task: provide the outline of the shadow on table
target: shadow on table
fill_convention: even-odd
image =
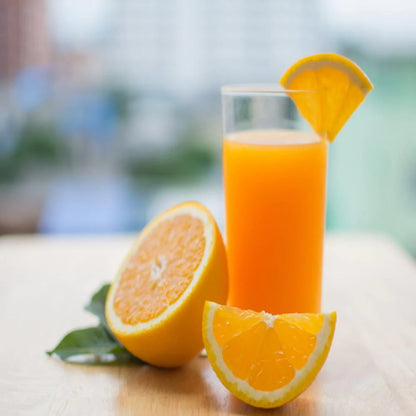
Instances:
[[[237,415],[266,416],[270,415],[283,416],[293,416],[297,415],[318,416],[318,406],[309,399],[306,399],[301,396],[297,398],[293,401],[275,409],[259,409],[251,406],[230,395],[228,405],[223,409],[226,414]]]
[[[123,416],[127,415],[156,414],[174,415],[179,414],[193,414],[254,415],[303,415],[314,416],[318,414],[316,401],[312,400],[319,394],[319,383],[314,383],[309,390],[292,402],[277,409],[258,409],[244,403],[235,397],[220,383],[206,358],[198,357],[183,367],[176,369],[161,369],[149,366],[125,367],[121,368],[119,376],[121,380],[120,390],[116,402],[117,414]]]

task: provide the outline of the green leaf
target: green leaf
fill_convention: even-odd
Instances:
[[[102,286],[99,290],[94,293],[89,302],[84,308],[87,311],[93,314],[98,317],[100,324],[104,326],[116,342],[118,342],[116,338],[113,334],[106,320],[105,313],[105,306],[106,300],[111,284],[107,283]]]
[[[104,284],[92,297],[89,302],[85,307],[86,310],[98,317],[100,324],[96,327],[90,327],[72,331],[65,335],[54,349],[45,353],[55,356],[66,362],[82,364],[110,364],[130,362],[143,363],[123,347],[112,333],[107,323],[105,316],[105,304],[110,286],[110,284]]]
[[[101,323],[107,325],[105,315],[105,304],[109,289],[110,289],[110,283],[104,285],[96,292],[95,292],[90,301],[85,307],[85,309],[93,314],[98,317]]]
[[[47,352],[47,354],[56,356],[62,360],[73,363],[86,364],[107,364],[131,361],[141,362],[117,342],[104,326],[100,325],[96,327],[91,327],[75,330],[66,334],[63,338],[53,350]]]

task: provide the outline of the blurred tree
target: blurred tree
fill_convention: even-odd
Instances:
[[[24,171],[37,166],[43,166],[56,165],[64,162],[66,153],[66,148],[63,140],[51,124],[42,122],[29,118],[24,124],[18,133],[16,138],[16,144],[12,150],[6,154],[0,155],[0,181],[5,182],[15,179],[20,175],[24,173]]]
[[[142,184],[157,185],[165,183],[167,184],[177,182],[191,182],[200,179],[201,175],[205,174],[216,164],[216,152],[205,139],[204,134],[198,126],[191,125],[187,127],[179,142],[173,149],[168,152],[158,152],[153,154],[135,155],[131,157],[126,161],[125,168],[137,184]]]

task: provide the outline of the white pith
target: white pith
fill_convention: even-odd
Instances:
[[[165,257],[165,256],[158,255],[157,258],[152,260],[150,280],[154,282],[159,282],[167,265],[167,261]]]
[[[210,218],[208,213],[202,210],[193,204],[183,205],[168,211],[162,214],[151,222],[141,233],[123,262],[119,270],[108,300],[109,304],[113,306],[114,296],[117,291],[122,271],[125,267],[133,253],[136,252],[142,242],[153,228],[157,227],[162,221],[167,220],[178,215],[187,214],[202,221],[204,227],[205,247],[203,256],[190,284],[176,302],[167,307],[160,315],[147,322],[142,322],[135,325],[124,324],[115,311],[113,307],[107,309],[108,318],[111,323],[120,333],[129,334],[146,331],[159,325],[175,312],[188,298],[197,284],[213,250],[215,234],[215,228]],[[160,273],[164,266],[163,259],[159,259],[160,267],[155,264],[152,268],[152,277],[157,285]]]
[[[287,385],[273,391],[261,391],[253,388],[247,381],[234,376],[223,360],[222,349],[215,340],[212,323],[217,306],[213,303],[211,303],[207,313],[206,322],[208,323],[206,334],[207,340],[214,357],[216,367],[218,367],[229,384],[234,386],[236,390],[244,394],[244,396],[249,396],[253,401],[260,402],[274,402],[286,396],[290,395],[291,391],[296,389],[305,377],[314,370],[318,358],[326,348],[331,330],[332,319],[331,314],[324,314],[323,324],[320,332],[316,334],[317,340],[315,348],[304,367],[299,370],[295,370],[295,376]],[[263,319],[267,326],[270,327],[272,321],[266,313]]]

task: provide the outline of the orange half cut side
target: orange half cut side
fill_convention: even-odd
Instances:
[[[224,244],[216,223],[210,212],[203,205],[193,202],[188,202],[169,209],[150,222],[140,234],[121,266],[111,287],[106,302],[106,318],[111,329],[119,341],[132,353],[142,360],[158,366],[171,367],[182,365],[198,354],[203,347],[202,334],[202,314],[205,300],[209,299],[225,302],[227,295],[228,279]]]

